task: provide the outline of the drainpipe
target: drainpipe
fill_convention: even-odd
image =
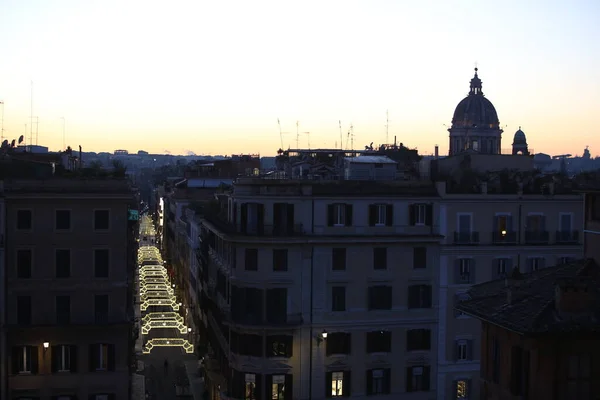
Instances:
[[[313,350],[313,325],[312,327],[313,319],[313,300],[314,262],[314,246],[311,245],[310,276],[310,327],[309,350],[309,399],[313,398],[312,397],[312,382]],[[311,203],[311,234],[314,234],[314,220],[315,216],[314,209],[314,198]]]

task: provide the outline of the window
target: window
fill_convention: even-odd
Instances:
[[[70,316],[71,312],[70,307],[71,305],[70,300],[70,296],[66,296],[56,296],[56,318],[57,324],[70,324]]]
[[[469,258],[456,259],[456,275],[455,284],[468,284],[474,282],[474,275],[475,271],[474,264],[474,260]]]
[[[332,311],[338,312],[346,311],[346,287],[342,286],[336,286],[332,288]]]
[[[347,204],[338,203],[328,205],[328,226],[352,226],[352,204]]]
[[[264,205],[259,203],[243,203],[241,206],[241,227],[242,233],[246,233],[255,235],[259,235],[264,233]]]
[[[501,258],[493,260],[493,268],[492,275],[493,279],[499,279],[504,278],[508,276],[512,269],[512,260],[509,258]]]
[[[58,345],[56,346],[52,346],[51,352],[52,370],[53,373],[60,372],[76,372],[76,346],[64,345]]]
[[[94,210],[94,230],[108,230],[110,226],[110,214],[109,210]]]
[[[266,357],[283,357],[288,358],[293,356],[293,336],[289,335],[274,335],[270,336],[267,336],[266,341]]]
[[[250,271],[257,271],[258,269],[258,249],[247,249],[249,248],[245,249],[245,270]]]
[[[408,289],[408,308],[412,309],[415,308],[431,308],[432,304],[432,287],[429,285],[411,285]]]
[[[559,233],[559,240],[564,242],[574,239],[574,236],[572,230],[572,214],[568,213],[561,213],[559,222],[560,226]]]
[[[271,393],[270,400],[285,400],[285,381],[286,375],[273,375],[271,385]]]
[[[382,270],[387,269],[387,251],[388,249],[384,247],[380,248],[373,248],[373,266],[375,270]]]
[[[55,215],[55,229],[58,230],[70,230],[71,228],[71,214],[70,210],[56,210]]]
[[[109,296],[105,294],[101,295],[94,295],[94,302],[95,322],[99,324],[108,322],[109,304]]]
[[[17,296],[17,323],[20,325],[30,325],[32,321],[32,305],[31,296]]]
[[[529,391],[530,357],[529,351],[525,350],[519,346],[512,346],[510,362],[510,390],[513,395],[518,396],[527,395]]]
[[[411,204],[409,207],[409,211],[410,225],[414,226],[417,225],[432,225],[432,205],[428,204]]]
[[[540,232],[545,231],[545,216],[537,214],[535,215],[528,215],[526,221],[526,227],[527,231],[534,232]]]
[[[453,382],[454,389],[454,400],[467,400],[469,399],[471,383],[469,379],[460,379]]]
[[[375,369],[367,370],[366,379],[367,393],[368,395],[379,394],[390,394],[390,368],[384,369]]]
[[[426,268],[427,264],[427,248],[425,247],[414,247],[413,250],[413,268],[415,269],[419,269]]]
[[[90,356],[89,354],[90,370],[91,372],[98,371],[114,371],[114,366],[115,350],[114,345],[110,344],[91,344],[90,347]]]
[[[534,272],[544,268],[545,266],[545,258],[541,257],[532,257],[527,259],[527,262],[528,272]]]
[[[27,210],[21,209],[22,210],[17,210],[17,230],[32,230],[32,212],[31,210]]]
[[[287,271],[288,267],[288,250],[286,249],[274,249],[273,252],[273,271]]]
[[[391,332],[382,330],[378,331],[367,332],[366,339],[366,352],[370,354],[371,353],[387,353],[391,352]]]
[[[430,350],[431,346],[431,329],[412,329],[407,331],[407,351]]]
[[[97,278],[108,278],[109,274],[109,249],[94,249],[94,276]]]
[[[368,289],[369,298],[368,299],[368,306],[369,310],[391,310],[392,306],[392,287],[390,286],[378,285],[380,286],[373,286]]]
[[[351,378],[350,371],[337,371],[335,372],[328,372],[327,375],[326,397],[348,397],[350,394],[350,380]]]
[[[66,249],[57,249],[55,252],[55,262],[56,278],[70,278],[71,260],[71,254],[70,250]]]
[[[247,400],[257,400],[256,393],[256,375],[254,374],[245,374],[245,390],[244,399]]]
[[[429,391],[430,385],[430,366],[412,366],[407,368],[406,391],[408,392]]]
[[[287,288],[272,288],[266,290],[266,320],[275,324],[284,323],[288,320],[288,311],[287,307],[288,303],[288,297]]]
[[[13,374],[38,374],[38,346],[17,346],[12,348],[12,366]]]
[[[22,325],[31,325],[31,296],[17,296],[17,324]]]
[[[345,270],[346,268],[346,248],[333,248],[332,251],[332,270]]]
[[[27,279],[31,278],[32,274],[32,249],[18,249],[16,254],[17,274],[18,279]]]
[[[589,354],[581,354],[579,355],[573,355],[569,356],[568,361],[567,386],[568,398],[573,399],[590,399],[591,371],[591,359]]]
[[[351,334],[342,332],[336,332],[334,333],[329,333],[328,337],[326,341],[326,354],[327,356],[335,354],[351,354]]]
[[[575,261],[576,259],[575,257],[565,256],[561,257],[559,257],[558,263],[561,264],[569,264]]]
[[[455,361],[465,361],[472,360],[472,355],[473,345],[472,340],[461,339],[455,341]]]
[[[458,230],[459,234],[468,236],[472,231],[471,218],[471,214],[458,214]]]
[[[512,232],[512,217],[509,215],[496,215],[494,218],[494,231],[499,239],[506,238],[508,234]]]
[[[385,204],[377,204],[369,206],[369,226],[392,226],[393,222],[393,205]]]

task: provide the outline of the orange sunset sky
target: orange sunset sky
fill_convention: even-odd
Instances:
[[[406,1],[402,0],[236,1],[151,1],[4,0],[0,5],[0,101],[4,102],[4,137],[12,139],[31,131],[30,114],[36,117],[40,143],[58,151],[62,146],[64,116],[67,146],[83,146],[84,151],[143,150],[159,152],[210,154],[255,153],[274,155],[281,142],[277,121],[281,120],[284,147],[296,147],[296,120],[300,125],[300,147],[340,147],[340,120],[345,148],[349,125],[354,125],[354,148],[386,141],[386,110],[389,110],[389,137],[429,155],[437,143],[443,155],[449,149],[447,128],[457,103],[467,95],[476,62],[485,94],[495,106],[505,131],[502,148],[509,148],[515,131],[521,126],[533,150],[551,154],[581,154],[588,144],[593,156],[600,153],[596,117],[600,111],[600,5],[594,1]]]

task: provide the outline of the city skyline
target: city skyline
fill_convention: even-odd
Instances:
[[[600,7],[591,1],[580,1],[567,5],[554,1],[534,4],[463,1],[453,5],[432,1],[416,4],[388,1],[368,2],[346,1],[287,3],[272,2],[201,4],[186,1],[164,8],[157,2],[126,2],[81,3],[69,0],[48,3],[35,0],[5,2],[0,18],[1,45],[0,96],[4,109],[4,137],[12,139],[24,134],[29,142],[31,114],[39,119],[39,143],[58,151],[62,146],[64,116],[67,146],[82,145],[84,151],[110,151],[120,148],[136,151],[209,154],[256,153],[273,156],[282,143],[277,122],[281,121],[284,148],[296,148],[296,121],[299,121],[300,147],[340,147],[340,126],[345,148],[351,123],[354,127],[354,149],[386,141],[386,110],[389,114],[388,142],[396,140],[430,155],[438,144],[442,155],[448,152],[448,126],[456,106],[466,95],[476,62],[486,96],[495,106],[504,131],[502,149],[510,148],[514,132],[521,126],[533,150],[551,154],[581,154],[588,144],[593,155],[600,153],[593,114],[600,104],[600,75],[595,43],[600,31],[595,25]]]

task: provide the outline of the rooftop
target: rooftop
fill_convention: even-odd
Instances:
[[[473,286],[468,293],[469,298],[456,306],[457,310],[487,322],[521,334],[536,334],[590,332],[600,332],[600,270],[593,260],[583,260],[571,263],[544,269],[528,274],[518,274],[512,278],[491,281]],[[560,289],[583,287],[582,293],[586,298],[589,304],[585,312],[565,314],[560,312],[558,302]]]
[[[2,190],[12,193],[34,194],[43,193],[55,194],[70,193],[87,193],[110,194],[131,194],[135,189],[127,179],[117,178],[110,179],[102,178],[97,179],[89,178],[73,178],[55,177],[44,179],[25,179],[7,180],[3,181]]]

